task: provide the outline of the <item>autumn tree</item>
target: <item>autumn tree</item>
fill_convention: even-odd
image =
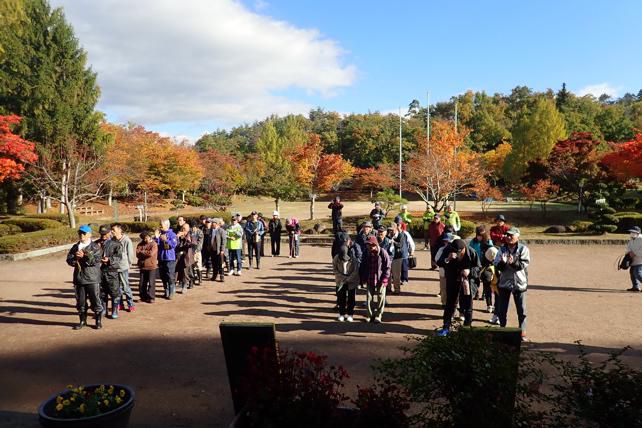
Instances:
[[[391,164],[383,163],[377,167],[363,168],[355,168],[354,175],[353,188],[358,191],[370,191],[370,198],[372,199],[375,191],[382,191],[396,185],[395,174],[398,176],[398,172],[396,172]]]
[[[540,97],[535,103],[533,108],[519,119],[512,131],[512,149],[504,165],[504,178],[511,183],[517,183],[526,171],[529,162],[539,159],[547,158],[555,144],[566,137],[565,122],[556,108],[554,101],[548,98]]]
[[[35,151],[35,144],[28,141],[13,133],[11,127],[20,123],[20,117],[14,115],[8,116],[4,116],[0,115],[0,184],[8,179],[16,180],[20,179],[25,170],[25,164],[36,162],[37,158]]]
[[[573,133],[568,139],[560,141],[553,148],[545,163],[547,175],[564,191],[576,197],[578,202],[577,211],[581,212],[587,188],[603,179],[604,175],[599,164],[602,154],[600,150],[601,142],[593,137],[591,133]]]
[[[490,179],[495,186],[500,179],[501,179],[504,166],[506,159],[512,150],[512,145],[506,142],[501,142],[497,147],[482,154],[481,162],[484,169],[488,174]]]
[[[425,138],[419,142],[418,147],[410,156],[405,169],[405,183],[408,188],[418,194],[427,205],[431,204],[437,213],[446,205],[447,201],[458,195],[470,192],[485,177],[485,172],[481,167],[479,155],[465,147],[464,141],[469,131],[461,128],[458,133],[451,122],[436,120],[431,125],[430,145],[428,146]]]
[[[523,196],[528,203],[531,210],[535,202],[540,202],[540,207],[544,215],[546,215],[546,209],[547,203],[556,198],[558,194],[560,187],[548,179],[544,180],[540,180],[531,186],[523,186],[520,188],[520,192]]]
[[[642,133],[637,135],[633,141],[613,145],[613,151],[607,154],[603,157],[601,162],[607,169],[610,175],[621,181],[625,181],[633,179],[642,179]]]
[[[241,162],[233,155],[215,149],[211,149],[200,154],[200,162],[204,169],[204,177],[201,183],[200,189],[205,193],[204,198],[214,204],[220,206],[228,206],[231,202],[232,196],[238,192],[242,187],[245,181],[243,174]]]
[[[294,176],[298,185],[302,188],[306,190],[310,199],[310,220],[315,219],[315,201],[320,192],[328,192],[332,190],[337,190],[338,186],[344,181],[352,177],[354,170],[351,164],[343,159],[341,155],[335,154],[324,154],[320,138],[317,134],[310,134],[308,143],[295,149],[292,155],[292,159],[294,170]]]

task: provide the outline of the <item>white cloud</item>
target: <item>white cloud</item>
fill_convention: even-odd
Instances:
[[[256,0],[254,3],[254,9],[259,12],[264,10],[268,8],[269,7],[269,3],[263,0]]]
[[[586,86],[577,91],[578,96],[591,95],[598,98],[605,93],[613,98],[618,98],[623,87],[616,87],[609,83],[605,82],[603,83],[595,84]]]
[[[251,11],[237,0],[132,0],[53,0],[54,5],[63,7],[81,43],[88,52],[90,64],[97,73],[102,95],[99,107],[114,113],[119,121],[133,121],[145,124],[162,124],[168,122],[212,122],[229,125],[263,118],[271,114],[306,113],[310,107],[304,101],[278,94],[292,89],[327,97],[352,84],[356,76],[355,66],[344,63],[345,52],[336,41],[325,38],[317,29],[304,29]],[[268,5],[260,0],[255,3],[257,10]]]

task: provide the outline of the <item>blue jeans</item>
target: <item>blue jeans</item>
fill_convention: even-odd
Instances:
[[[176,260],[170,261],[159,261],[159,268],[160,274],[164,289],[166,298],[174,296],[175,292],[175,276]]]
[[[500,288],[496,301],[497,314],[500,322],[500,327],[506,327],[507,321],[507,313],[510,303],[510,298],[512,293],[515,302],[518,318],[519,326],[523,333],[526,329],[526,291],[510,290],[511,289]]]
[[[631,266],[629,270],[630,270],[630,275],[632,286],[635,289],[640,290],[641,285],[642,281],[642,265],[637,265],[635,266]]]
[[[128,306],[130,307],[134,306],[133,295],[130,285],[129,280],[129,270],[118,271],[120,286],[121,286],[122,294],[124,294],[127,301]]]
[[[231,272],[236,270],[241,271],[242,269],[242,261],[241,250],[239,249],[235,250],[233,249],[229,249],[229,271]]]

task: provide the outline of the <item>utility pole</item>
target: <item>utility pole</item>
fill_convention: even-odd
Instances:
[[[458,101],[455,101],[455,114],[454,118],[455,126],[455,133],[458,134]],[[455,191],[453,194],[453,209],[455,212],[457,208],[456,206],[457,202],[456,193],[456,182],[455,184]],[[455,146],[454,150],[454,154],[456,158],[457,152],[457,150]]]
[[[399,196],[401,199],[402,195],[402,122],[401,109],[399,106]]]
[[[427,114],[426,128],[427,134],[427,146],[426,150],[427,154],[427,162],[430,162],[430,99],[429,92],[427,92],[427,108],[426,106]],[[429,194],[429,188],[427,184],[426,191],[426,200],[428,201],[430,195]]]

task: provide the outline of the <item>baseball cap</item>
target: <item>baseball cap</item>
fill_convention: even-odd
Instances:
[[[516,227],[512,227],[505,233],[508,235],[518,235],[520,234],[520,230]]]
[[[258,212],[257,211],[253,211],[252,210],[251,215],[258,215]]]
[[[273,216],[279,216],[279,211],[275,211],[277,210],[273,211]]]
[[[460,239],[455,239],[451,244],[454,249],[458,250],[458,251],[463,249],[466,248],[466,244],[464,240]]]
[[[105,235],[111,232],[111,230],[109,226],[105,225],[101,225],[99,228],[99,234],[101,235]]]
[[[92,231],[91,227],[88,225],[83,225],[79,227],[78,232],[81,233],[85,234],[86,233],[91,233]]]
[[[636,233],[640,234],[641,232],[641,228],[637,226],[633,226],[632,228],[627,231],[630,233]]]
[[[491,247],[486,250],[485,255],[486,260],[490,261],[490,262],[494,261],[495,258],[499,250],[495,247]]]
[[[500,214],[496,216],[495,221],[506,221],[505,217],[503,216],[505,215]]]
[[[375,236],[371,236],[366,240],[367,244],[374,245],[378,245],[378,241],[376,237]]]
[[[364,222],[362,226],[365,227],[373,227],[373,226],[372,222],[368,221]]]

